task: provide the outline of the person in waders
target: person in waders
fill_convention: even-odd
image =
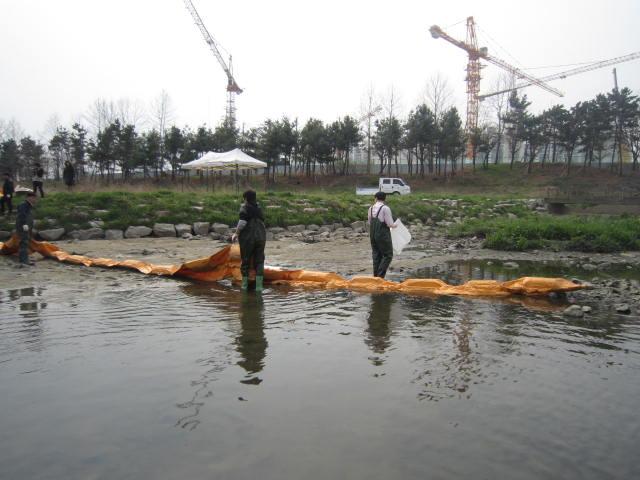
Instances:
[[[34,222],[33,214],[32,210],[37,202],[37,197],[34,192],[27,193],[25,201],[17,207],[16,227],[16,231],[20,238],[19,249],[19,258],[20,266],[22,267],[35,265],[36,264],[29,259],[29,248]]]
[[[266,232],[263,213],[257,202],[256,196],[256,192],[252,190],[247,190],[243,195],[244,202],[240,209],[238,222],[236,231],[232,237],[232,242],[239,241],[241,256],[242,290],[248,290],[248,274],[252,262],[256,272],[256,291],[259,292],[263,290],[263,285],[264,263],[265,257],[264,253],[266,241]]]
[[[373,275],[376,277],[384,278],[393,256],[393,249],[390,229],[397,226],[392,217],[391,209],[384,203],[387,195],[383,192],[379,191],[375,195],[376,202],[369,208],[368,217],[370,240],[372,249],[373,267]]]

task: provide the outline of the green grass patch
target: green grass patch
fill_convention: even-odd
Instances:
[[[514,219],[497,218],[486,220],[469,219],[451,228],[448,234],[454,237],[478,235],[485,237],[484,247],[493,249],[518,251],[541,248],[560,248],[573,251],[607,253],[628,250],[640,250],[640,219],[631,216],[611,217],[586,217],[566,216],[560,217],[528,215],[522,218]]]

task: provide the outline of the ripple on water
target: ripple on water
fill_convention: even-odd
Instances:
[[[526,479],[554,476],[549,472],[579,471],[585,478],[630,472],[635,427],[640,330],[636,318],[595,314],[580,321],[565,318],[552,308],[546,311],[500,301],[451,297],[421,297],[268,287],[262,296],[243,292],[230,283],[208,284],[92,270],[84,276],[38,287],[0,290],[0,379],[4,405],[15,414],[0,417],[0,463],[13,465],[17,478],[48,474],[51,462],[73,469],[87,460],[78,453],[86,440],[92,452],[117,448],[133,450],[144,443],[150,464],[160,464],[166,458],[188,477],[199,478],[197,467],[240,451],[247,464],[270,468],[259,460],[268,456],[281,466],[298,460],[301,465],[332,466],[347,472],[357,451],[364,476],[375,478],[382,462],[409,479],[415,472],[474,473],[481,477]],[[100,465],[92,464],[99,476],[107,471],[127,476],[120,464],[106,455]],[[59,439],[71,439],[64,449],[53,449]],[[159,470],[149,467],[140,476],[151,476]]]

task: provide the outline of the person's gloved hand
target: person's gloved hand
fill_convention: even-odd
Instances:
[[[29,230],[29,226],[25,224],[22,228],[23,232],[28,232]]]
[[[234,233],[231,238],[231,242],[234,243],[236,242],[237,238],[238,238],[236,233]]]

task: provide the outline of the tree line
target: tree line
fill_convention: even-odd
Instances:
[[[266,177],[275,180],[277,175],[349,175],[354,173],[352,154],[356,148],[367,155],[367,173],[398,175],[402,164],[409,175],[456,175],[467,156],[473,167],[488,168],[489,164],[522,162],[531,171],[533,164],[564,163],[567,174],[573,169],[577,153],[582,154],[582,166],[602,166],[603,162],[622,173],[624,152],[632,157],[632,170],[637,170],[640,147],[640,100],[628,88],[607,92],[569,108],[557,105],[538,114],[530,113],[528,97],[512,91],[492,119],[486,119],[475,129],[466,133],[457,109],[436,101],[417,105],[403,120],[394,111],[393,102],[384,114],[380,114],[381,106],[370,101],[365,114],[358,118],[348,115],[328,124],[312,117],[302,125],[287,117],[266,120],[257,127],[241,131],[233,125],[223,121],[213,129],[204,125],[197,128],[170,126],[168,98],[164,92],[156,110],[158,122],[151,130],[136,126],[136,110],[120,105],[120,114],[116,115],[114,104],[96,102],[93,115],[85,126],[78,122],[67,128],[59,125],[43,144],[29,136],[10,135],[0,127],[0,169],[26,179],[35,163],[43,164],[55,179],[60,179],[64,163],[71,162],[79,177],[116,178],[178,176],[181,165],[211,151],[227,151],[237,147],[267,163]]]

